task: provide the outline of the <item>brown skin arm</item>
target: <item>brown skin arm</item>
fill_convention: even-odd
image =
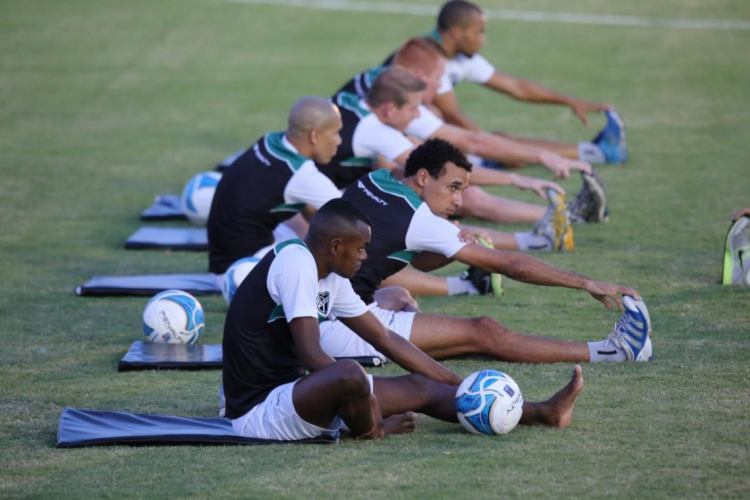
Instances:
[[[590,279],[586,277],[554,267],[534,257],[520,253],[499,251],[477,245],[471,244],[464,246],[453,258],[466,264],[475,266],[488,271],[500,273],[512,279],[530,284],[571,288],[584,290],[591,294],[593,298],[603,303],[608,309],[612,308],[610,300],[623,309],[620,295],[630,295],[640,300],[640,295],[633,289]]]
[[[584,125],[590,125],[586,114],[590,112],[601,112],[612,108],[609,104],[585,101],[553,91],[539,84],[496,71],[490,79],[484,85],[493,90],[507,94],[514,99],[526,102],[557,104],[568,106]]]
[[[300,362],[305,369],[311,373],[324,367],[335,363],[335,360],[324,351],[320,344],[320,330],[317,318],[307,317],[301,317],[299,318],[294,318],[289,324],[292,335]]]
[[[352,318],[339,318],[339,320],[382,353],[407,371],[420,374],[434,381],[454,386],[460,385],[462,381],[460,377],[432,359],[404,338],[389,330],[379,321],[375,315],[369,311],[362,315]]]
[[[444,267],[454,260],[441,254],[430,252],[420,252],[411,261],[411,266],[420,271],[427,272]]]
[[[467,117],[460,109],[455,93],[452,90],[442,94],[437,94],[433,99],[432,104],[442,113],[444,121],[452,125],[469,130],[478,132],[483,130]]]

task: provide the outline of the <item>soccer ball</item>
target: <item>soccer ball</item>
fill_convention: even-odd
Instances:
[[[204,313],[201,305],[191,294],[178,290],[168,290],[155,295],[147,304],[143,313],[143,328],[144,334],[149,341],[161,343],[184,344],[194,344],[203,332],[205,324],[204,319]]]
[[[513,430],[520,420],[522,413],[523,399],[520,389],[513,379],[500,371],[490,370],[484,370],[472,374],[464,380],[457,390],[455,400],[455,407],[459,421],[466,430],[475,434],[505,434]]]
[[[241,283],[257,264],[261,260],[254,257],[247,257],[238,260],[229,267],[224,276],[224,280],[222,288],[222,294],[228,305],[229,304]]]
[[[221,177],[221,174],[217,172],[204,172],[196,175],[188,181],[183,190],[181,197],[181,206],[188,220],[197,225],[203,226],[207,223],[215,191]]]

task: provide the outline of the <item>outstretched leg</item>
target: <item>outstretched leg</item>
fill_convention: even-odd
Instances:
[[[463,192],[463,204],[458,213],[460,215],[465,215],[498,223],[535,223],[543,217],[546,211],[547,207],[543,205],[528,203],[491,195],[477,186],[470,186]]]
[[[579,343],[519,333],[510,330],[491,318],[487,317],[465,318],[426,314],[417,314],[414,319],[410,339],[413,344],[435,359],[443,359],[462,355],[479,354],[489,355],[499,360],[514,362],[541,363],[566,362],[589,362],[590,358],[588,344]]]

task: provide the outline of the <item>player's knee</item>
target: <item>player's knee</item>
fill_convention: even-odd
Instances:
[[[486,316],[482,316],[480,317],[472,318],[473,327],[472,330],[476,335],[479,342],[496,340],[498,336],[504,336],[510,331],[493,318]]]
[[[365,395],[370,393],[370,385],[369,378],[360,364],[353,360],[339,360],[335,362],[337,382],[339,386],[346,394],[355,395]]]

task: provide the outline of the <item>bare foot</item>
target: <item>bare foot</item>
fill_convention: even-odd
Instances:
[[[565,428],[569,426],[572,419],[572,414],[576,399],[583,388],[583,384],[582,371],[580,366],[576,365],[574,369],[574,373],[570,382],[549,399],[541,403],[525,402],[523,408],[523,414],[520,423],[526,425],[540,425],[554,427]]]
[[[393,415],[383,420],[383,429],[385,435],[410,433],[413,432],[416,426],[417,414],[413,412],[406,412],[402,414]]]
[[[556,427],[565,428],[569,426],[572,419],[572,414],[576,399],[583,388],[582,370],[580,365],[575,365],[573,377],[569,383],[544,403],[548,407],[546,417],[547,421],[546,425]]]

